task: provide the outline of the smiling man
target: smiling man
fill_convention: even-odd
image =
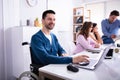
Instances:
[[[87,60],[88,56],[84,55],[72,57],[69,57],[66,52],[61,46],[59,43],[57,37],[50,31],[54,28],[55,24],[55,12],[52,10],[47,10],[43,12],[42,18],[42,22],[43,26],[41,30],[34,35],[32,37],[31,42],[31,46],[32,54],[33,62],[34,64],[43,65],[43,66],[49,64],[61,64],[74,63],[78,63],[83,61],[87,61],[85,62],[89,61]]]

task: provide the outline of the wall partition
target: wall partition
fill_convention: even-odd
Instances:
[[[5,68],[4,62],[5,64],[4,59],[4,43],[3,45],[4,39],[4,34],[3,29],[4,31],[3,22],[3,6],[2,2],[3,4],[2,0],[0,0],[0,80],[5,80],[5,70],[4,66]]]

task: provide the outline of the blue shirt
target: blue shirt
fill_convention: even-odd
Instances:
[[[120,27],[120,20],[117,19],[115,22],[111,23],[110,23],[108,19],[106,19],[101,22],[102,30],[102,31],[104,35],[105,36],[109,37],[113,34],[118,35],[118,31]]]
[[[62,54],[67,52],[65,52],[65,51],[61,46],[58,41],[56,37],[53,33],[50,33],[50,34],[52,38],[52,43],[51,45],[49,39],[45,36],[41,30],[40,31],[36,33],[36,34],[32,36],[31,43],[32,54],[32,58],[34,62],[34,64],[44,65],[51,64],[62,64],[71,63],[72,61],[72,57],[67,57],[57,56]]]

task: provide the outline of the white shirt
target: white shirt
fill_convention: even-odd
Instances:
[[[44,33],[45,36],[49,39],[50,43],[51,44],[52,44],[52,40],[51,35],[47,35]]]

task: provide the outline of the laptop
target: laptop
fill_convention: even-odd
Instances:
[[[96,53],[100,53],[102,49],[100,48],[95,48],[93,49],[87,49],[88,52]]]
[[[111,43],[110,45],[109,45],[105,48],[102,50],[101,51],[98,56],[97,54],[96,57],[98,58],[94,59],[96,58],[89,58],[89,62],[90,61],[88,65],[84,66],[82,66],[78,63],[79,64],[73,64],[75,67],[87,69],[94,70],[96,67],[105,57],[112,45]],[[94,55],[94,54],[93,53],[93,55]]]

